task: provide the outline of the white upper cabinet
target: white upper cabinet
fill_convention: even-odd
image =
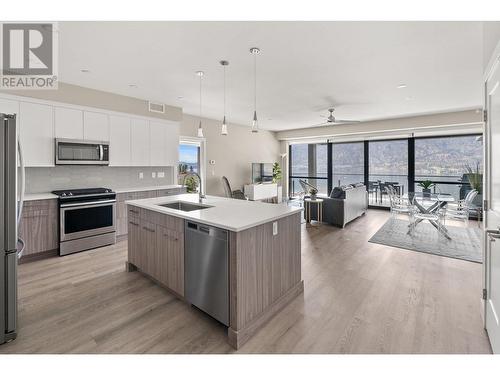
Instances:
[[[179,124],[174,122],[162,122],[150,121],[150,161],[152,166],[176,166],[178,162],[179,132]]]
[[[165,143],[167,131],[167,125],[163,123],[158,122],[150,121],[150,166],[164,166],[166,158],[165,147]]]
[[[109,120],[110,132],[109,130],[110,152],[110,166],[131,166],[131,121],[129,117],[110,115]]]
[[[165,143],[165,161],[164,165],[169,166],[175,166],[174,170],[176,170],[178,162],[179,156],[179,123],[171,122],[167,124],[167,129]]]
[[[54,134],[53,107],[48,105],[31,103],[25,102],[21,102],[19,107],[21,120],[20,125],[21,131],[20,135],[25,165],[31,167],[54,166],[55,162],[54,149],[55,149]]]
[[[57,138],[82,139],[84,138],[83,121],[83,111],[76,109],[55,106],[54,110],[55,136]]]
[[[84,140],[109,141],[109,128],[108,115],[103,113],[84,111],[83,123],[84,125]]]
[[[81,107],[60,103],[34,100],[30,101],[17,100],[3,95],[0,99],[0,113],[18,114],[18,129],[24,153],[25,165],[30,167],[49,166],[55,166],[55,138],[67,138],[76,140],[105,141],[110,143],[110,166],[177,166],[178,160],[179,132],[179,123],[170,121],[137,117],[123,113],[117,113],[98,109]]]
[[[136,166],[150,166],[150,137],[149,122],[145,120],[133,118],[131,121],[131,165]],[[112,145],[110,145],[111,150]]]

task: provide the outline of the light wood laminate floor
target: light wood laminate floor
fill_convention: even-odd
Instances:
[[[309,227],[302,225],[302,273],[305,284],[305,292],[279,313],[236,353],[491,353],[480,315],[481,265],[474,263],[372,244],[367,241],[389,218],[388,212],[370,210],[368,214],[348,225],[344,230],[329,226]],[[126,241],[112,246],[59,258],[52,258],[19,265],[19,335],[15,341],[0,346],[0,353],[235,353],[226,342],[225,329],[206,315],[180,301],[137,272],[125,273]]]

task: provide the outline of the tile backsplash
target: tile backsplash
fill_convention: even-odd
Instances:
[[[158,186],[174,184],[173,173],[174,167],[170,166],[160,167],[113,167],[91,166],[58,166],[49,168],[35,167],[26,168],[26,193],[45,193],[55,190],[71,188],[107,187],[115,189],[124,188]],[[163,178],[153,178],[151,173],[155,173],[157,177],[159,172],[164,174]],[[141,172],[144,178],[139,178]]]

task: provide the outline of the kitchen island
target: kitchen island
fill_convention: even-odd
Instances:
[[[127,201],[129,236],[127,269],[132,272],[137,269],[188,303],[192,303],[192,295],[200,296],[210,303],[227,307],[227,320],[223,315],[209,314],[228,327],[228,341],[234,348],[239,348],[279,311],[303,291],[303,282],[301,276],[301,259],[300,208],[210,196],[199,201],[198,195],[182,194],[174,196]],[[206,280],[226,279],[227,289],[220,288],[216,290],[227,290],[227,295],[205,295],[204,286],[194,291],[191,280],[199,274],[206,276]],[[207,262],[204,258],[208,247],[215,242],[227,244],[227,257],[215,264],[213,259]],[[207,239],[207,244],[203,243],[203,236],[194,243],[190,233],[198,227],[208,233],[218,233],[219,239]],[[200,261],[192,257],[199,253]],[[215,269],[214,275],[205,275]],[[209,313],[213,310],[200,308]],[[210,289],[211,285],[206,285],[206,290]]]

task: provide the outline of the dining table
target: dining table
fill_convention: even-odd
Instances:
[[[455,198],[451,194],[441,193],[431,193],[429,194],[421,192],[413,192],[402,195],[404,199],[406,199],[418,209],[421,213],[426,214],[434,214],[442,208],[446,207],[447,204],[455,201]],[[444,227],[440,228],[437,223],[431,220],[428,220],[434,227],[448,239],[452,239],[449,235],[448,230]],[[414,227],[424,220],[419,218],[413,223]],[[409,224],[409,229],[410,228],[412,224]]]

